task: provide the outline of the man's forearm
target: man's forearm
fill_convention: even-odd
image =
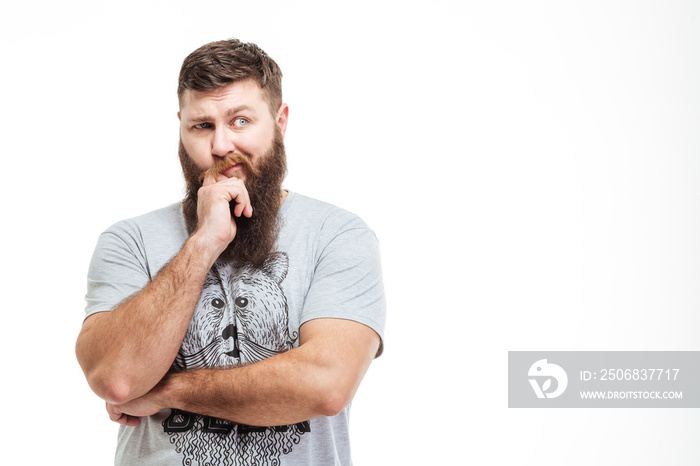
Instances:
[[[378,348],[379,339],[375,332],[362,324],[336,319],[311,321],[302,327],[302,343],[299,347],[251,365],[230,369],[200,370],[167,375],[159,385],[142,400],[146,406],[123,406],[123,412],[136,416],[150,415],[164,408],[172,408],[254,426],[275,426],[292,424],[318,417],[336,415],[350,402]]]
[[[203,253],[198,238],[192,236],[185,244],[179,254],[174,257],[142,291],[110,312],[105,312],[91,316],[84,324],[76,346],[76,353],[90,385],[99,396],[112,403],[122,403],[146,393],[157,384],[169,369],[180,347],[200,295],[206,274],[214,259]]]
[[[329,385],[320,380],[314,380],[318,371],[295,358],[297,349],[254,364],[233,369],[223,369],[201,370],[168,375],[160,387],[160,396],[164,405],[181,410],[255,426],[273,426],[293,424],[320,416],[336,414],[324,406],[329,394],[322,391]]]

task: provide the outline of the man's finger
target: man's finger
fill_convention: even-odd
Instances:
[[[240,217],[244,215],[249,218],[252,216],[252,207],[249,202],[244,203],[242,202],[237,202],[234,208],[234,214],[236,217]]]
[[[128,415],[124,414],[117,423],[127,426],[134,427],[138,427],[141,423],[141,419],[138,417]]]
[[[137,427],[139,426],[141,422],[140,418],[133,416],[122,414],[119,418],[115,419],[111,419],[115,422],[122,425],[133,427]]]
[[[140,418],[133,416],[128,415],[123,413],[119,410],[113,405],[106,403],[106,409],[110,418],[114,422],[127,426],[135,427],[140,425]]]
[[[203,175],[203,186],[209,186],[214,184],[217,182],[216,178],[216,174],[209,171],[206,171]]]

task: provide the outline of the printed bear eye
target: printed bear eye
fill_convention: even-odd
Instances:
[[[242,297],[238,297],[237,299],[236,297],[235,303],[238,307],[243,308],[247,306],[248,302],[247,298]]]
[[[218,298],[216,298],[211,301],[212,306],[217,309],[222,309],[224,306],[224,301]]]

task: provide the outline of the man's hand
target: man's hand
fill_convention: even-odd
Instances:
[[[131,416],[121,412],[120,407],[106,402],[106,409],[108,413],[111,420],[119,424],[127,426],[135,427],[139,426],[141,422],[140,417]]]
[[[123,404],[117,405],[106,402],[106,408],[111,420],[123,425],[135,427],[140,425],[140,418],[153,415],[166,408],[159,400],[158,394],[159,392],[157,385],[153,390],[145,395]]]
[[[198,190],[198,203],[197,207],[198,225],[196,233],[206,239],[205,243],[215,248],[217,257],[232,242],[235,237],[237,229],[235,221],[231,216],[230,201],[236,202],[233,214],[236,218],[242,216],[252,217],[253,210],[248,193],[243,181],[237,178],[229,178],[220,174],[215,176],[208,174],[204,179],[202,188]]]

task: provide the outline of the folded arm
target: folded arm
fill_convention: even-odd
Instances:
[[[208,269],[207,261],[199,254],[195,239],[191,238],[176,257],[139,293],[109,312],[97,313],[87,318],[79,335],[76,346],[76,354],[90,386],[97,395],[111,403],[122,403],[145,394],[158,383],[170,368],[186,332],[202,288]]]
[[[358,322],[341,319],[315,319],[301,326],[299,347],[250,365],[231,369],[208,369],[167,375],[152,391],[140,398],[121,405],[107,404],[111,419],[126,425],[138,425],[138,418],[154,414],[165,408],[172,408],[255,426],[272,426],[292,424],[324,415],[329,416],[337,414],[350,403],[366,371],[377,352],[381,340],[374,330]]]

